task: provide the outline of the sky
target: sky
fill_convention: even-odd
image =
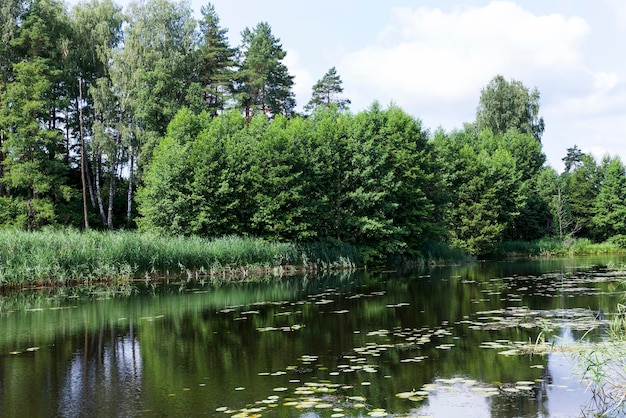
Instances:
[[[530,89],[537,87],[541,95],[540,112],[547,125],[541,142],[549,164],[561,173],[564,167],[561,160],[569,148],[576,145],[584,152],[593,154],[599,161],[605,154],[618,155],[626,162],[626,57],[622,45],[626,38],[626,0],[491,0],[376,0],[212,0],[222,27],[227,29],[230,44],[238,47],[243,29],[255,27],[259,22],[267,22],[287,53],[284,62],[295,79],[294,89],[299,110],[310,100],[312,85],[334,66],[343,81],[344,96],[352,101],[351,110],[355,113],[368,108],[375,100],[384,106],[394,103],[423,123],[432,132],[441,127],[447,132],[462,128],[464,123],[474,121],[481,90],[498,74],[520,81]],[[191,0],[190,5],[197,14],[207,1]],[[124,7],[130,0],[117,0]]]

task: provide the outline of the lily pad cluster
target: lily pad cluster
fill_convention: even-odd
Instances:
[[[509,307],[501,309],[488,311],[480,311],[475,314],[476,318],[459,321],[462,324],[467,324],[470,329],[475,330],[487,330],[491,331],[500,330],[508,328],[524,328],[528,329],[537,328],[541,330],[553,330],[559,328],[568,327],[574,330],[580,330],[585,331],[594,328],[608,325],[609,321],[601,318],[591,310],[582,308],[566,309],[542,310],[532,310],[525,306]]]

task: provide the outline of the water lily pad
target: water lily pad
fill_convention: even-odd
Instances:
[[[516,393],[520,392],[520,390],[516,388],[507,387],[502,389],[503,392],[512,393]]]

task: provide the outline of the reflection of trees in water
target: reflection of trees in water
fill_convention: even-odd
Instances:
[[[84,349],[75,351],[67,367],[60,391],[59,415],[67,417],[84,416],[123,416],[139,410],[141,388],[142,382],[142,362],[139,342],[134,333],[131,321],[130,330],[126,335],[120,336],[119,330],[114,327],[107,329],[103,326],[96,332],[84,332]]]

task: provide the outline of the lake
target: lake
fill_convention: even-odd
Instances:
[[[625,275],[608,272],[605,266],[623,267],[624,257],[608,257],[484,262],[458,266],[433,267],[420,271],[359,272],[301,276],[230,284],[201,284],[194,282],[139,283],[111,288],[98,286],[24,291],[0,296],[0,417],[54,416],[73,417],[261,416],[274,417],[409,416],[452,417],[579,417],[592,397],[580,377],[575,356],[568,350],[541,355],[524,351],[541,341],[566,346],[582,339],[598,342],[606,336],[610,319],[623,297]]]

